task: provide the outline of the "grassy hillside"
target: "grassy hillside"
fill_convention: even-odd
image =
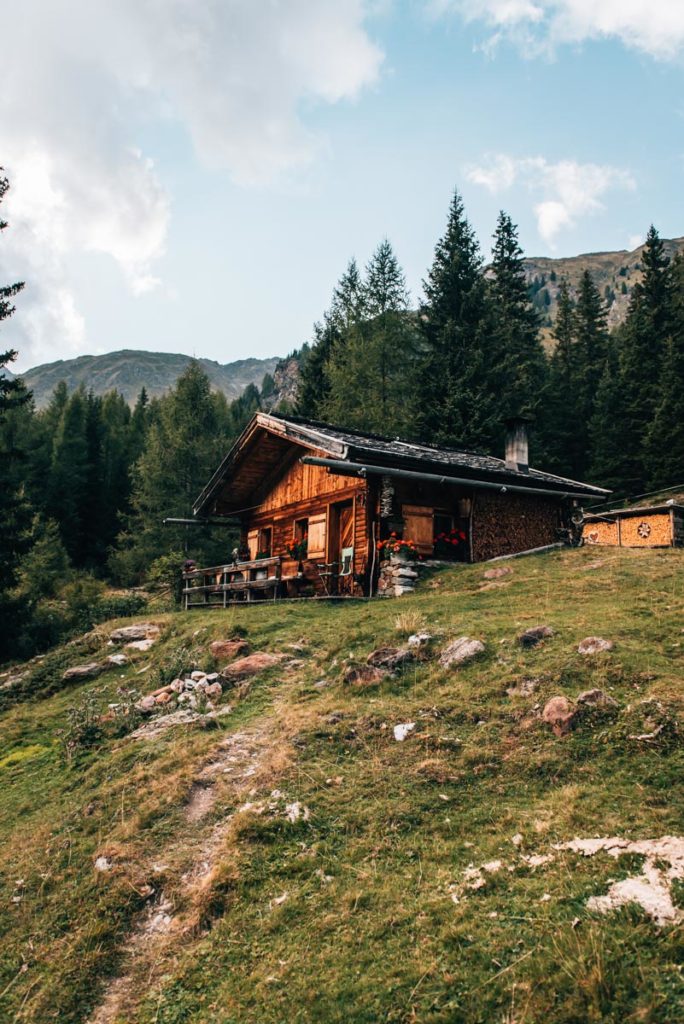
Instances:
[[[38,408],[45,406],[57,384],[64,380],[71,391],[82,383],[99,395],[111,390],[118,390],[130,405],[134,404],[142,387],[146,388],[149,397],[159,396],[172,388],[190,360],[189,355],[133,350],[123,350],[101,355],[88,355],[37,366],[20,375],[33,394]],[[198,361],[215,389],[224,393],[229,400],[237,398],[251,382],[260,387],[265,375],[273,372],[278,362],[277,358],[262,359],[250,358],[223,364],[201,357]]]
[[[0,1019],[19,1022],[125,1022],[129,1024],[279,1024],[283,1022],[565,1022],[684,1022],[682,921],[660,927],[635,904],[604,914],[586,904],[644,866],[639,851],[585,856],[553,845],[595,836],[642,840],[684,835],[681,737],[684,552],[581,549],[516,560],[507,576],[484,582],[484,566],[456,567],[431,578],[416,595],[395,601],[289,604],[160,616],[161,638],[148,652],[132,652],[130,665],[67,689],[59,682],[65,667],[106,656],[109,628],[33,663],[13,690],[1,689]],[[103,709],[123,685],[151,691],[183,669],[214,666],[208,643],[243,630],[253,650],[286,654],[286,659],[223,697],[231,713],[178,725],[142,739],[109,722],[105,738],[84,714],[88,692]],[[396,645],[423,622],[435,636],[435,653],[461,634],[483,640],[486,652],[460,669],[446,670],[433,655],[378,683],[345,683],[344,669],[382,644]],[[548,699],[598,687],[619,703],[583,714],[571,734],[557,738],[538,713]],[[578,642],[594,633],[614,641],[613,651],[588,657],[577,653]],[[520,631],[540,623],[556,633],[531,650],[517,644]],[[62,754],[69,707],[82,709],[66,738],[81,737],[68,762]],[[684,909],[684,883],[668,882],[674,903]],[[403,742],[395,740],[394,725],[416,723]],[[661,878],[669,865],[659,859],[652,870]]]

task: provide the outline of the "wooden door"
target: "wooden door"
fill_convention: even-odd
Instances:
[[[403,538],[413,540],[419,554],[425,556],[431,556],[433,551],[434,533],[434,509],[430,507],[419,506],[404,504],[402,508],[404,523]]]

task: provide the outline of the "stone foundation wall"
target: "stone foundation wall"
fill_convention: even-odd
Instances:
[[[413,592],[419,575],[416,569],[416,563],[410,562],[395,562],[389,561],[381,563],[377,590],[378,596],[391,597],[396,597]]]

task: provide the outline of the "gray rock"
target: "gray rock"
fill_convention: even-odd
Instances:
[[[620,706],[616,700],[599,689],[590,689],[592,690],[583,691],[576,699],[577,704],[587,707],[612,708],[616,708]]]
[[[143,622],[119,628],[113,631],[110,635],[110,640],[117,642],[138,641],[146,639],[153,636],[158,636],[160,632],[159,626],[150,622]]]
[[[146,651],[150,649],[156,641],[156,637],[152,636],[147,638],[130,642],[126,644],[126,648],[142,651]]]
[[[489,580],[492,579],[496,579],[507,575],[512,574],[513,570],[509,567],[496,567],[488,570],[484,572],[484,578]]]
[[[406,648],[402,648],[383,647],[377,649],[370,654],[367,659],[367,664],[376,667],[383,667],[392,670],[403,665],[414,658],[413,652]]]
[[[106,659],[106,664],[113,666],[123,666],[127,664],[129,660],[125,654],[118,654],[108,655]]]
[[[464,663],[481,654],[485,651],[485,646],[481,641],[464,636],[453,641],[444,648],[440,657],[440,665],[445,668],[452,668],[457,667]]]
[[[103,670],[103,666],[99,663],[94,662],[70,668],[65,671],[62,678],[65,682],[89,679],[99,676]]]
[[[597,636],[590,636],[581,641],[577,649],[580,654],[585,655],[591,655],[612,650],[614,646],[613,642]]]
[[[518,637],[518,641],[521,646],[525,648],[530,648],[536,646],[545,639],[553,636],[555,631],[550,627],[546,625],[540,625],[526,630]]]
[[[408,637],[407,644],[408,648],[415,650],[420,649],[429,645],[433,639],[433,635],[424,631],[412,635]]]

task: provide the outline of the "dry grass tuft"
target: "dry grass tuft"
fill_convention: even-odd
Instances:
[[[395,630],[400,634],[407,637],[420,631],[425,629],[427,624],[426,616],[422,613],[415,610],[407,610],[396,616],[395,623]]]

